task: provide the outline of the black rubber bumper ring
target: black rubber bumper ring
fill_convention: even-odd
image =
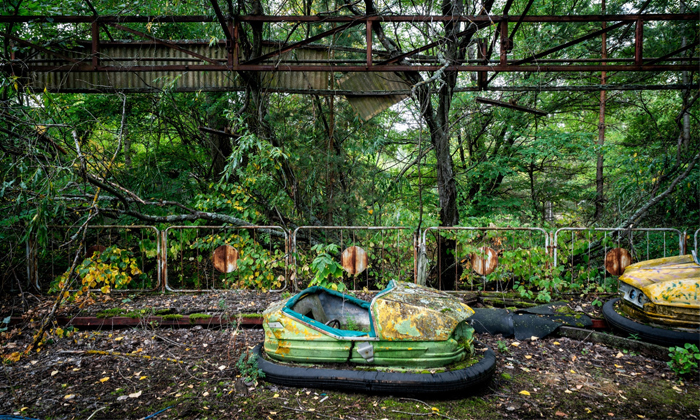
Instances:
[[[603,308],[603,313],[608,323],[618,329],[633,334],[638,335],[641,340],[665,346],[682,346],[686,343],[700,344],[700,333],[685,332],[649,326],[626,318],[616,312],[614,306],[619,300],[619,298],[615,298],[606,302]]]
[[[443,397],[480,390],[493,376],[496,366],[496,360],[494,352],[490,348],[486,350],[481,360],[474,365],[460,370],[437,373],[433,374],[427,373],[423,374],[315,368],[277,364],[263,358],[261,354],[263,344],[258,344],[252,351],[258,355],[258,366],[265,374],[264,379],[269,382],[285,386],[330,389],[353,392],[364,392],[376,394],[409,395],[418,395],[437,397]]]

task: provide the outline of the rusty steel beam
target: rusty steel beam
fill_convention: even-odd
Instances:
[[[437,65],[402,65],[382,66],[374,65],[369,68],[365,65],[278,65],[264,64],[250,65],[242,64],[232,67],[222,64],[194,65],[133,66],[100,66],[95,69],[90,65],[27,66],[16,63],[6,63],[0,67],[9,72],[16,68],[32,72],[47,72],[62,71],[85,72],[128,72],[203,71],[253,71],[276,72],[307,72],[311,71],[330,72],[389,72],[436,71],[444,67]],[[640,72],[689,71],[697,71],[697,64],[651,65],[543,65],[516,66],[510,65],[477,65],[473,66],[453,65],[445,67],[445,71],[521,72],[580,72],[617,71]]]
[[[255,22],[326,23],[340,23],[373,21],[384,22],[425,23],[436,22],[481,22],[488,23],[501,21],[516,22],[521,19],[520,15],[507,16],[493,15],[454,16],[406,15],[389,15],[385,16],[337,16],[333,17],[323,16],[237,16],[236,20],[242,22]],[[687,13],[685,14],[634,14],[600,15],[559,16],[553,15],[527,16],[522,17],[522,22],[533,23],[604,22],[620,21],[633,22],[640,20],[647,22],[654,21],[698,21],[697,14]],[[98,16],[97,21],[101,23],[181,23],[204,22],[217,22],[217,17],[200,15],[194,16]],[[48,16],[42,15],[28,16],[0,16],[0,23],[19,23],[35,21],[49,23],[90,23],[95,20],[95,16]]]
[[[476,102],[490,105],[503,107],[529,113],[534,114],[538,116],[546,116],[549,114],[543,111],[528,107],[518,105],[507,102],[481,97],[477,97]]]
[[[31,42],[8,34],[0,33],[0,37],[5,37],[26,46],[33,48],[46,54],[52,55],[70,62],[73,63],[79,63],[83,60],[79,60],[72,58],[68,57],[57,52],[52,51],[48,49],[35,44]]]
[[[219,63],[215,60],[197,53],[188,50],[181,47],[176,43],[160,39],[136,30],[114,23],[107,23],[116,28],[133,34],[139,36],[149,39],[157,44],[166,46],[170,48],[184,53],[215,65]]]
[[[629,25],[629,22],[620,22],[609,27],[592,32],[584,36],[580,37],[568,42],[536,54],[524,59],[514,61],[509,64],[514,65],[518,65],[530,62],[550,54],[598,36],[625,25]],[[642,63],[635,63],[638,65]]]
[[[597,92],[601,90],[614,91],[625,91],[642,90],[651,91],[700,89],[700,84],[640,85],[634,84],[630,85],[590,85],[568,86],[495,86],[487,87],[484,91],[500,92]],[[360,92],[336,89],[302,89],[280,88],[264,88],[260,90],[267,93],[310,94],[324,96],[359,96],[363,97],[374,96],[411,95],[411,90],[383,91],[366,91]],[[176,92],[213,92],[217,91],[238,92],[243,92],[246,88],[242,86],[220,88],[216,87],[200,88],[175,88]],[[113,92],[115,89],[62,89],[46,89],[51,93],[86,93]],[[129,88],[125,93],[160,93],[162,89],[150,87],[152,88]],[[462,87],[453,89],[457,92],[475,92],[480,90],[476,87]]]
[[[342,31],[363,22],[353,22],[343,25],[337,27],[314,36],[279,49],[279,50],[271,52],[247,61],[241,64],[243,66],[256,64],[268,59],[301,47],[334,34]]]

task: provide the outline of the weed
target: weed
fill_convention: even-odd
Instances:
[[[630,339],[636,340],[640,340],[641,338],[638,334],[630,333],[628,337]]]
[[[669,348],[671,361],[667,362],[668,365],[677,375],[681,376],[693,373],[698,371],[698,360],[700,360],[700,353],[696,345],[686,342],[684,347],[678,347],[678,346]]]
[[[602,307],[603,303],[603,302],[596,298],[591,304],[593,306]]]
[[[236,365],[243,379],[249,383],[251,382],[256,383],[258,378],[264,378],[265,376],[264,372],[258,367],[257,359],[257,355],[252,353],[246,352],[242,353]]]
[[[497,343],[497,348],[499,352],[505,354],[509,354],[510,352],[507,342],[500,340],[498,340]]]

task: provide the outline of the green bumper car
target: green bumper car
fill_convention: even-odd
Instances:
[[[288,299],[273,304],[263,313],[264,343],[255,349],[261,356],[258,362],[268,381],[284,385],[401,394],[438,394],[466,391],[482,385],[491,378],[495,367],[495,356],[492,351],[474,342],[474,331],[468,319],[475,312],[469,307],[450,295],[410,283],[392,281],[387,288],[368,302],[323,287],[311,287]]]

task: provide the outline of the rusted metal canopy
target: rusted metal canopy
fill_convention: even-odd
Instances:
[[[615,276],[619,276],[623,274],[626,267],[630,265],[632,261],[632,258],[630,254],[626,249],[622,248],[614,248],[609,251],[606,255],[605,260],[605,268],[611,275]]]
[[[106,249],[106,247],[102,245],[95,245],[88,247],[86,251],[86,258],[91,258],[96,252],[103,253]]]
[[[349,274],[354,275],[361,273],[366,269],[368,262],[368,257],[366,251],[360,247],[356,246],[351,246],[344,250],[341,257],[343,267]]]
[[[237,249],[228,245],[223,245],[217,248],[216,248],[213,254],[213,258],[214,268],[220,272],[225,273],[229,273],[235,271],[237,268],[237,262],[239,255],[239,253]]]
[[[487,275],[493,272],[496,268],[498,264],[498,252],[489,247],[483,247],[478,250],[478,252],[471,255],[471,265],[473,270],[480,275]]]

